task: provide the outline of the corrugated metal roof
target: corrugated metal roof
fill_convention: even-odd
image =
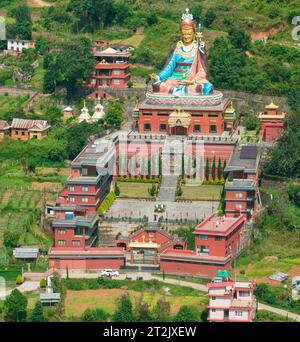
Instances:
[[[40,130],[44,130],[49,128],[48,122],[45,120],[33,120],[23,119],[19,119],[15,118],[17,119],[13,119],[11,127],[17,129]]]
[[[57,302],[59,301],[61,296],[60,293],[41,293],[40,296],[40,301],[43,302],[51,302],[55,301]]]
[[[15,258],[24,259],[36,259],[38,256],[39,252],[39,248],[37,247],[22,247],[18,248],[15,248],[13,252]]]

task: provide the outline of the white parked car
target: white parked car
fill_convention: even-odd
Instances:
[[[102,276],[111,277],[115,276],[117,277],[119,276],[119,272],[117,271],[115,271],[111,269],[106,269],[102,271],[101,274]]]

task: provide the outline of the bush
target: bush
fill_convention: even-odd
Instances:
[[[47,283],[46,279],[42,278],[40,281],[40,288],[46,288],[47,284]]]
[[[84,322],[103,322],[107,321],[110,315],[103,310],[99,308],[95,308],[97,309],[86,309],[81,317],[81,321]]]
[[[19,285],[23,284],[24,280],[23,276],[22,275],[18,275],[16,279],[16,284]]]

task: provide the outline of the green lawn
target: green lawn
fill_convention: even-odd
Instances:
[[[122,182],[118,181],[118,185],[120,189],[120,198],[151,198],[151,197],[148,191],[152,186],[152,184],[150,183],[142,183],[126,182]]]
[[[219,201],[221,197],[221,194],[223,187],[222,185],[204,185],[196,186],[182,185],[182,192],[183,190],[182,196],[178,197],[178,199],[191,200],[208,200],[206,201],[212,200]]]

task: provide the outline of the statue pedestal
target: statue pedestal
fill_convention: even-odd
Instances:
[[[169,94],[164,94],[148,92],[145,99],[138,107],[138,114],[135,119],[135,123],[140,133],[165,133],[177,135],[200,134],[206,135],[209,134],[221,135],[226,129],[226,112],[228,108],[232,108],[230,100],[223,97],[223,94],[219,91],[215,91],[211,94],[207,95],[194,95],[176,96]],[[230,129],[233,129],[234,124]]]

